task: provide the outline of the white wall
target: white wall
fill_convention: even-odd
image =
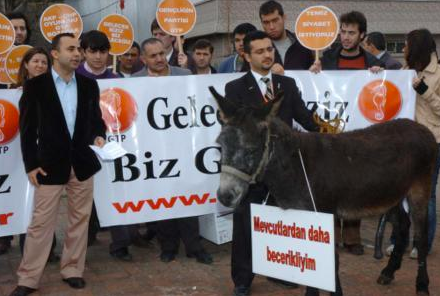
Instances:
[[[116,13],[121,13],[127,17],[131,22],[134,28],[135,38],[139,43],[151,36],[150,31],[150,25],[155,16],[156,8],[159,0],[125,0],[125,9],[121,12],[119,5],[119,1],[113,0],[66,0],[65,3],[74,7],[83,16],[84,28],[84,32],[94,29],[96,29],[99,22],[102,18],[109,14]]]

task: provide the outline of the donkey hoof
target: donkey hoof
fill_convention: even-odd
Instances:
[[[429,292],[427,291],[417,291],[417,294],[415,295],[420,296],[429,296]]]
[[[377,280],[377,283],[381,285],[387,285],[391,283],[394,278],[393,276],[387,276],[383,274],[381,274]]]

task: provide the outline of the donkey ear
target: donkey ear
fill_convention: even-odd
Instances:
[[[284,98],[284,92],[283,90],[279,90],[276,94],[274,100],[271,101],[272,105],[271,110],[269,114],[270,117],[274,117],[277,115],[281,105]]]
[[[222,96],[217,92],[213,86],[209,86],[209,90],[215,99],[218,105],[220,112],[221,118],[227,123],[228,119],[234,116],[238,108],[237,107],[233,102]]]
[[[270,119],[271,118],[276,117],[277,114],[284,98],[284,92],[285,91],[281,90],[276,94],[274,99],[265,104],[263,108],[262,113],[263,116],[266,121]]]

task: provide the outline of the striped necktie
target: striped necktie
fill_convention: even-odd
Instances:
[[[262,77],[261,80],[262,81],[266,84],[266,92],[263,98],[265,103],[266,103],[274,99],[273,89],[272,88],[272,84],[270,78],[266,77]]]

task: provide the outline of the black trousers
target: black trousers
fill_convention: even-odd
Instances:
[[[231,264],[231,274],[235,286],[250,286],[254,277],[254,273],[252,271],[252,254],[251,231],[251,220],[250,207],[251,203],[261,204],[264,199],[266,198],[267,191],[262,184],[255,185],[251,185],[248,193],[241,202],[239,206],[235,210],[233,214],[233,230],[232,241]],[[267,204],[274,205],[273,201],[270,197]]]
[[[139,238],[138,225],[119,225],[117,226],[113,226],[108,228],[110,232],[112,241],[111,242],[109,248],[110,253],[117,251],[121,249],[126,248],[131,245],[133,240]],[[89,241],[93,241],[96,240],[96,235],[101,229],[98,218],[96,208],[94,203],[93,203],[91,215],[89,224],[88,235]]]
[[[26,238],[26,233],[23,233],[19,235],[19,243],[21,254],[23,254],[23,251]],[[13,239],[13,236],[6,236],[4,237],[0,237],[0,243],[9,244],[10,244]],[[56,247],[57,242],[55,234],[54,233],[52,246],[51,248],[51,252],[54,252],[54,250]]]
[[[188,218],[183,218],[167,220],[157,221],[157,237],[159,241],[161,247],[161,251],[164,252],[177,253],[179,249],[180,239],[182,239],[187,254],[190,254],[201,251],[203,249],[200,241],[199,230],[198,217],[186,217]]]

